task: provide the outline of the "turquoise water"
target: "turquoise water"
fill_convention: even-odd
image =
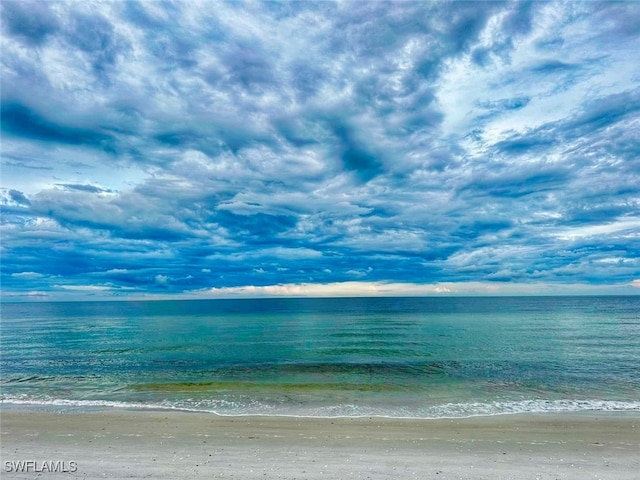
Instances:
[[[188,301],[2,304],[0,379],[2,408],[18,405],[60,409],[104,407],[165,408],[216,412],[225,415],[259,414],[314,416],[381,416],[434,418],[526,412],[601,410],[640,410],[640,297],[502,297],[498,298],[390,298],[230,300]]]

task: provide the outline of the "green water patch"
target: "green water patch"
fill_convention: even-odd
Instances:
[[[128,385],[119,390],[126,390],[138,392],[225,392],[233,391],[238,392],[266,391],[271,390],[283,393],[319,391],[349,391],[372,392],[398,391],[403,390],[403,386],[380,383],[282,383],[235,381],[203,381],[201,382],[145,383]]]

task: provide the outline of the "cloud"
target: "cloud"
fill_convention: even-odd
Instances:
[[[122,295],[281,294],[463,294],[490,291],[526,293],[531,285],[574,285],[570,292],[613,285],[625,291],[637,279],[640,148],[637,131],[640,108],[636,55],[640,9],[635,3],[495,2],[252,3],[126,2],[118,3],[8,2],[2,3],[2,131],[3,187],[0,192],[3,296],[38,291],[55,296]]]
[[[616,288],[574,284],[567,284],[556,286],[552,284],[536,283],[527,285],[496,282],[487,283],[479,282],[424,284],[380,282],[340,282],[326,284],[316,283],[288,284],[261,286],[251,286],[220,288],[213,288],[204,292],[199,292],[200,298],[228,298],[291,297],[332,297],[405,296],[454,296],[539,295],[570,295],[577,292],[583,294],[588,293],[595,294],[605,292],[615,292]]]
[[[112,193],[111,190],[102,188],[94,185],[84,184],[58,184],[57,186],[67,190],[72,190],[93,193]]]
[[[60,26],[55,14],[51,10],[48,2],[40,1],[26,1],[22,2],[6,2],[2,4],[2,20],[8,34],[31,46],[36,46],[40,45],[46,41],[48,37],[56,33]]]
[[[10,274],[12,277],[24,279],[34,279],[43,277],[43,275],[39,273],[35,272],[18,272]]]
[[[2,196],[1,201],[3,206],[7,207],[11,206],[16,207],[26,207],[30,206],[30,202],[23,192],[13,189],[1,189],[0,192]]]
[[[250,286],[219,288],[213,288],[207,291],[206,294],[216,297],[243,296],[248,297],[273,296],[295,297],[299,296],[324,297],[357,296],[373,296],[378,295],[384,292],[389,293],[395,289],[394,286],[377,284],[350,282],[342,283],[318,284],[293,284],[258,286]]]
[[[21,104],[3,103],[1,113],[3,119],[2,129],[5,133],[26,139],[75,145],[87,144],[96,145],[104,145],[112,138],[102,133],[84,128],[61,124],[47,119],[31,109]]]

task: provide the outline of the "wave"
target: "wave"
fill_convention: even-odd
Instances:
[[[208,400],[150,403],[104,400],[83,400],[44,398],[33,398],[5,396],[0,399],[0,407],[24,407],[41,408],[47,410],[83,411],[95,409],[164,410],[206,413],[229,417],[244,416],[274,416],[308,418],[353,418],[372,417],[426,419],[444,419],[521,414],[596,412],[640,412],[640,401],[584,400],[567,399],[559,400],[548,400],[540,399],[516,401],[489,402],[448,403],[412,409],[376,407],[349,404],[314,407],[276,405],[253,401],[245,403],[225,400]]]

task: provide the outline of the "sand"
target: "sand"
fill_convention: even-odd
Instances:
[[[640,477],[640,413],[615,413],[515,415],[446,420],[403,420],[374,418],[352,419],[319,419],[276,417],[220,417],[213,414],[155,411],[110,410],[79,413],[30,412],[10,409],[0,412],[2,479],[58,478],[163,479],[199,478],[256,479],[583,479],[629,480]],[[32,463],[19,466],[19,461]]]

